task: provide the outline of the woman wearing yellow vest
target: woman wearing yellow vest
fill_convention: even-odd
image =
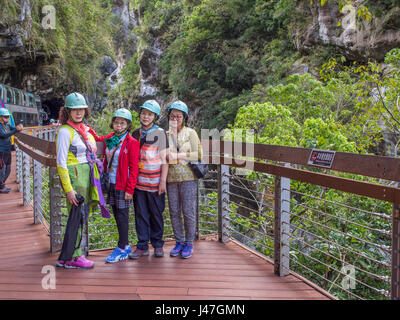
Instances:
[[[63,189],[66,193],[69,216],[64,236],[63,246],[57,262],[57,266],[73,269],[86,269],[94,267],[94,262],[86,259],[81,247],[83,226],[87,223],[88,216],[90,208],[89,203],[93,197],[90,186],[90,167],[87,159],[86,152],[89,147],[95,149],[96,143],[93,136],[88,132],[89,128],[82,122],[90,117],[90,111],[84,97],[78,93],[72,93],[66,97],[65,104],[60,113],[60,121],[62,125],[59,129],[56,139],[57,159],[57,168]],[[70,211],[81,207],[81,210]]]

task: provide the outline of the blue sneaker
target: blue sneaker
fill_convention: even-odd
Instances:
[[[132,251],[131,246],[126,246],[125,249],[125,251],[128,255],[132,253]]]
[[[176,242],[176,244],[174,248],[170,251],[170,256],[174,256],[173,257],[180,255],[180,254],[184,247],[184,243]]]
[[[181,253],[181,257],[186,259],[191,257],[194,249],[193,246],[193,244],[189,244],[187,242],[184,246],[184,247]]]
[[[113,263],[117,262],[121,260],[124,260],[128,258],[128,253],[124,250],[123,250],[118,247],[116,247],[110,255],[105,259],[107,263]]]

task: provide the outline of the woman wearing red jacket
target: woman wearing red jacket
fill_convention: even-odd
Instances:
[[[103,154],[104,162],[104,172],[108,172],[109,178],[109,187],[107,203],[111,206],[115,217],[119,235],[118,245],[106,259],[106,262],[112,263],[127,259],[131,251],[128,238],[129,229],[128,225],[129,221],[129,209],[137,181],[139,157],[139,142],[128,133],[132,128],[132,116],[129,110],[123,108],[115,111],[110,126],[114,131],[106,136],[100,137],[91,128],[89,132],[95,137],[96,141],[102,141],[104,144],[104,150]]]

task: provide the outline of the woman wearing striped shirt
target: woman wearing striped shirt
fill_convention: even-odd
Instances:
[[[164,223],[162,214],[165,208],[165,201],[166,181],[168,170],[168,164],[166,160],[166,156],[168,151],[168,142],[165,131],[156,125],[155,123],[160,114],[161,109],[158,103],[154,100],[147,100],[140,108],[140,117],[141,127],[132,133],[133,138],[139,141],[140,146],[139,159],[139,170],[136,188],[134,195],[135,223],[138,240],[136,250],[128,256],[132,259],[137,259],[142,256],[149,255],[148,246],[149,240],[154,248],[154,256],[161,257],[164,255],[163,250],[164,240],[163,242]]]

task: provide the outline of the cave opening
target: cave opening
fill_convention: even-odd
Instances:
[[[42,124],[46,125],[49,124],[51,119],[57,120],[59,117],[59,112],[64,103],[64,100],[60,98],[54,97],[52,98],[46,99],[42,101],[42,106],[43,110],[47,113],[48,117],[48,119]]]

